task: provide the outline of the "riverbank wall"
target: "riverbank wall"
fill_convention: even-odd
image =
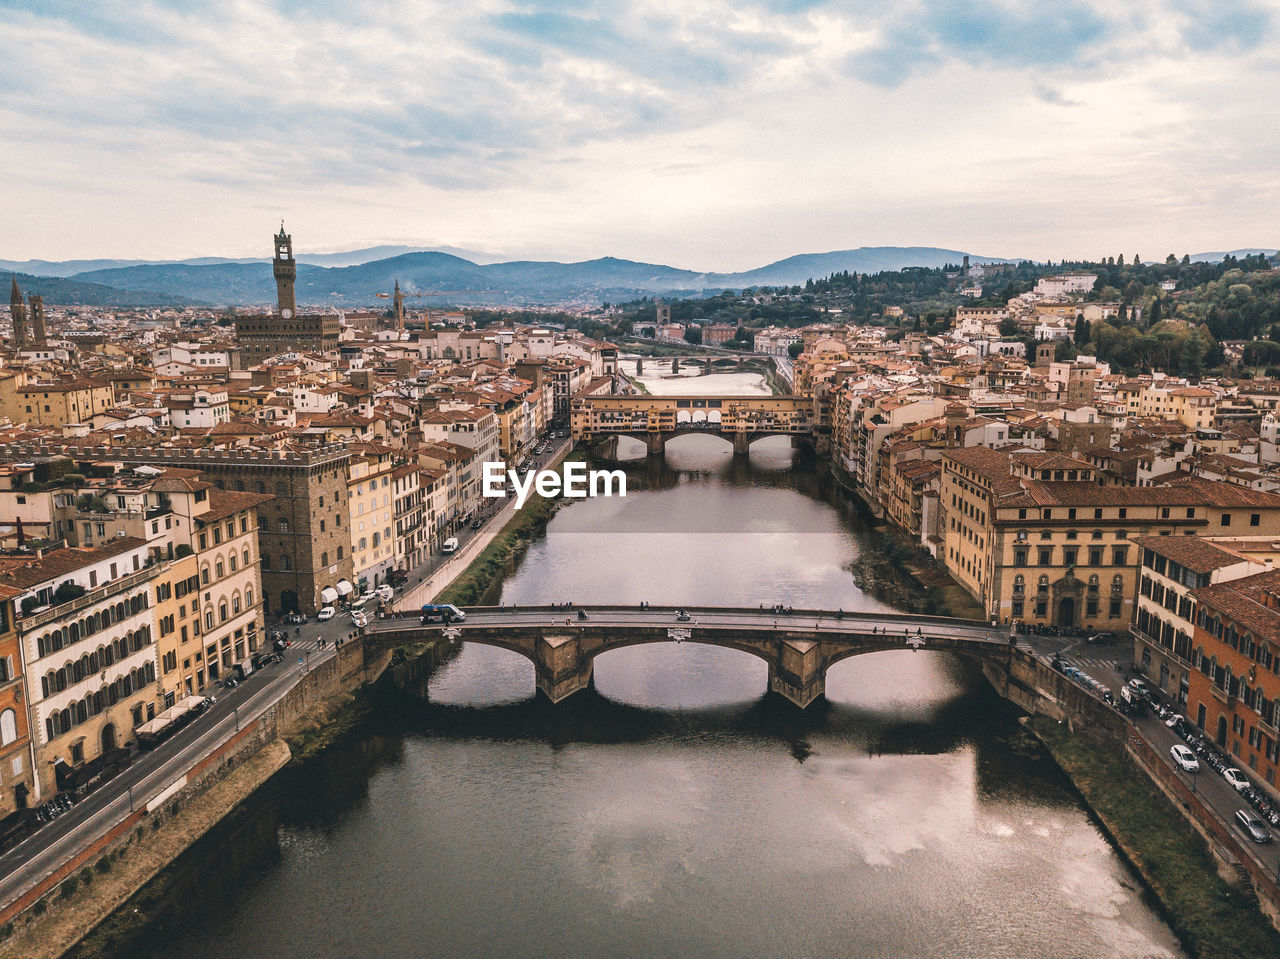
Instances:
[[[1108,789],[1135,790],[1134,795],[1163,795],[1180,831],[1195,836],[1218,878],[1241,890],[1275,930],[1280,931],[1280,884],[1251,857],[1233,828],[1157,755],[1124,715],[1024,649],[1014,649],[1006,672],[989,665],[983,670],[997,692],[1031,716],[1051,722],[1062,734],[1049,737],[1041,723],[1027,723],[1084,797],[1113,840],[1157,894],[1170,913],[1184,909],[1186,894],[1170,892],[1174,882],[1162,872],[1167,867],[1161,850],[1168,840],[1146,843],[1110,809],[1094,800],[1102,789],[1097,779],[1104,767],[1111,769]],[[1090,758],[1087,764],[1070,761],[1059,737],[1079,737],[1086,742],[1075,749]]]
[[[289,746],[278,740],[258,749],[229,769],[218,770],[216,781],[200,783],[197,793],[185,805],[181,794],[156,812],[138,811],[116,836],[87,851],[86,865],[62,880],[56,905],[30,917],[0,949],[0,959],[56,959],[111,915],[190,846],[222,820],[231,809],[266,782],[290,761]]]
[[[1027,729],[1041,742],[1074,786],[1105,834],[1161,904],[1166,919],[1191,955],[1208,959],[1251,959],[1280,956],[1277,892],[1273,879],[1258,869],[1229,828],[1185,786],[1140,737],[1131,734],[1120,749],[1101,748],[1095,740],[1071,733],[1065,724],[1034,718],[1023,721]]]
[[[367,663],[362,641],[354,641],[335,651],[334,656],[313,666],[283,697],[236,730],[233,736],[182,771],[154,795],[141,795],[109,828],[32,885],[0,911],[0,959],[62,955],[265,782],[295,755],[290,742],[303,752],[326,722],[350,705],[357,690],[378,678],[391,662],[390,654],[378,654]],[[94,882],[109,873],[111,882]]]

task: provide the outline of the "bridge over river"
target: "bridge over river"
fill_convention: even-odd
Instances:
[[[695,642],[744,651],[767,661],[769,688],[804,709],[825,691],[826,671],[835,663],[855,655],[893,649],[944,650],[978,659],[1005,674],[1015,642],[1009,630],[966,619],[822,610],[796,610],[780,614],[759,608],[685,607],[686,621],[675,607],[597,606],[573,607],[472,607],[462,623],[422,625],[418,613],[405,613],[372,622],[365,630],[365,649],[385,648],[446,637],[509,649],[529,658],[535,666],[537,688],[556,703],[589,684],[595,657],[611,650],[644,643]]]
[[[594,442],[617,436],[630,436],[645,442],[649,453],[661,453],[669,439],[684,432],[710,433],[726,437],[733,442],[735,453],[746,454],[751,442],[764,436],[787,435],[797,439],[812,439],[814,435],[813,399],[806,396],[727,396],[588,395],[574,397],[571,406],[571,423],[574,440]]]

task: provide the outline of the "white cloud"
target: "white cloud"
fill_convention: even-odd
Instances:
[[[3,256],[260,254],[277,216],[285,215],[301,248],[332,248],[386,241],[448,243],[567,258],[612,254],[710,270],[749,268],[791,253],[877,244],[935,244],[995,255],[1094,256],[1105,251],[1226,248],[1267,242],[1279,211],[1261,188],[1277,164],[1276,58],[1268,53],[1271,13],[1257,4],[1154,0],[1122,9],[1082,1],[1035,5],[976,0],[960,9],[944,0],[914,0],[901,4],[649,0],[629,5],[369,2],[326,7],[229,1],[218,4],[63,4],[39,9],[0,2],[8,27],[0,36],[0,135],[6,142],[8,209]]]

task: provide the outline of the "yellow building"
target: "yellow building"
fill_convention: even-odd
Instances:
[[[347,486],[353,577],[357,586],[367,592],[391,569],[396,567],[396,540],[394,536],[392,476],[395,469],[394,452],[391,448],[372,444],[353,445]]]
[[[1280,534],[1280,496],[1201,478],[1155,487],[1098,486],[1089,464],[1057,454],[1027,451],[1009,453],[981,448],[947,450],[944,455],[941,496],[945,567],[982,605],[992,619],[1115,631],[1127,627],[1133,615],[1140,558],[1133,540],[1146,535]]]
[[[24,423],[28,425],[61,426],[70,423],[87,423],[96,415],[112,408],[115,404],[111,385],[84,379],[61,382],[29,382],[23,374],[0,377],[0,412],[14,423]]]
[[[193,552],[174,561],[158,575],[154,585],[156,600],[155,610],[157,655],[159,663],[159,683],[165,709],[187,695],[204,693],[206,684],[200,635],[198,558]]]

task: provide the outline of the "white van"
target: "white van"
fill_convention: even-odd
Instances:
[[[450,537],[444,541],[441,552],[447,555],[455,552],[458,548],[458,539],[455,537]]]
[[[392,599],[394,592],[393,587],[384,583],[376,589],[375,594],[379,600],[384,603],[388,602]]]

